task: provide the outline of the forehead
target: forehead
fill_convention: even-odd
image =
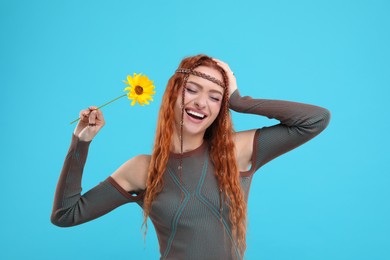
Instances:
[[[189,81],[195,82],[203,86],[207,87],[218,88],[219,90],[223,90],[223,88],[217,84],[209,80],[202,77],[197,76],[190,74],[188,80]],[[216,69],[209,67],[204,66],[200,66],[198,67],[197,67],[193,70],[198,71],[204,73],[213,77],[221,81],[222,82],[224,81],[221,72]]]

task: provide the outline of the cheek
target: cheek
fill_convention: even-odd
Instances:
[[[218,116],[221,111],[221,103],[217,104],[215,104],[211,106],[210,107],[212,114],[212,121],[216,121],[215,120]]]
[[[214,112],[218,115],[221,109],[222,102],[214,102],[216,103],[212,103],[211,107],[213,111],[216,111]]]

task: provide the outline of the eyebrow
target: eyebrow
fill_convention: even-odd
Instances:
[[[189,83],[193,84],[202,89],[203,89],[203,86],[198,83],[191,81],[187,81],[187,83]],[[218,90],[214,89],[211,89],[210,92],[212,92],[220,94],[222,96],[223,96],[222,92]]]

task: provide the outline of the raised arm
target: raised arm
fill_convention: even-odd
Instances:
[[[214,59],[224,70],[228,78],[230,102],[230,108],[236,112],[254,114],[265,116],[271,119],[276,119],[280,121],[280,124],[255,130],[244,131],[236,134],[236,144],[239,167],[243,175],[248,175],[252,174],[262,166],[273,159],[297,147],[313,138],[326,128],[330,120],[331,115],[329,110],[318,106],[288,101],[263,99],[255,99],[248,96],[241,97],[237,87],[236,79],[228,64],[216,59]],[[248,172],[246,168],[251,164],[251,168]]]
[[[92,113],[85,111],[81,111],[81,119],[73,135],[70,147],[66,156],[56,189],[51,217],[51,222],[55,225],[62,227],[68,227],[84,223],[103,215],[123,204],[142,200],[143,196],[142,192],[136,195],[129,193],[111,176],[81,196],[81,184],[83,171],[86,161],[90,144],[92,139],[104,124],[103,116],[98,114],[100,111]]]
[[[231,96],[230,101],[230,107],[236,112],[254,114],[265,116],[271,119],[277,119],[281,123],[268,127],[264,127],[254,131],[253,140],[253,145],[251,148],[251,170],[246,174],[251,174],[268,162],[277,157],[297,147],[313,138],[326,128],[330,119],[330,112],[326,109],[318,106],[288,101],[261,99],[254,99],[248,96],[242,97],[237,89]]]
[[[73,135],[71,145],[67,154],[59,179],[56,189],[51,218],[51,222],[55,225],[62,227],[68,227],[84,223],[91,220],[99,217],[126,203],[142,200],[143,193],[134,196],[123,189],[111,176],[93,188],[81,196],[82,186],[81,188],[82,175],[88,152],[90,142],[86,142],[80,141],[77,137]]]

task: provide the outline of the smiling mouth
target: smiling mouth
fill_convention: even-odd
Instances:
[[[186,113],[191,117],[196,119],[201,120],[205,119],[207,116],[203,114],[193,111],[189,109],[185,109]]]

